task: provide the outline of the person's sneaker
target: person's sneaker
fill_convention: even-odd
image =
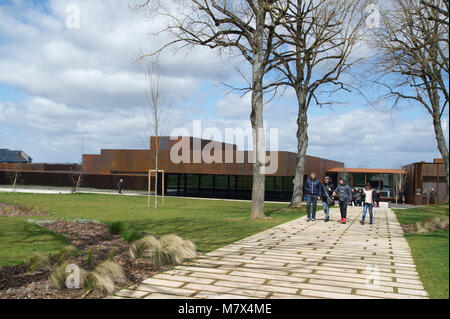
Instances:
[[[328,222],[328,219],[326,218],[325,217],[324,222]]]
[[[371,220],[369,224],[372,225],[373,223]]]
[[[342,223],[345,224],[346,222],[346,218],[343,218]]]
[[[337,221],[340,223],[344,220],[342,218]]]
[[[360,221],[360,224],[363,225],[364,225],[364,221]]]
[[[305,221],[310,222],[310,218],[306,218],[308,219]]]
[[[314,217],[312,220],[313,222],[317,220],[315,219]]]

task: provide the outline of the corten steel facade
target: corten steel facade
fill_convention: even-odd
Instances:
[[[446,174],[443,159],[434,159],[433,162],[418,162],[407,165],[403,168],[408,172],[408,186],[407,190],[410,203],[416,205],[423,205],[430,204],[430,196],[431,190],[433,187],[436,193],[435,203],[442,203],[446,201],[447,193],[446,178]]]
[[[246,198],[251,198],[252,176],[251,152],[238,150],[236,145],[189,137],[181,137],[175,138],[159,137],[158,169],[165,171],[165,176],[166,193],[176,195],[215,197]],[[147,175],[148,169],[155,169],[155,153],[156,139],[152,136],[149,150],[136,150],[102,149],[99,155],[87,154],[83,155],[83,172],[90,174],[113,175],[129,177],[133,175]],[[268,152],[267,156],[277,158],[278,164],[276,171],[266,176],[266,200],[289,200],[291,195],[296,163],[296,154],[291,152]],[[344,167],[344,163],[310,156],[306,156],[305,165],[305,176],[314,171],[319,178],[323,178],[328,170],[335,167]],[[184,162],[175,163],[170,159],[170,154],[173,147],[180,147],[185,146],[185,151],[189,149],[189,154]],[[217,155],[218,161],[210,163],[200,156],[194,155],[194,150],[205,150],[205,146],[211,156]],[[144,189],[141,184],[135,185],[126,181],[127,188]],[[226,158],[227,150],[232,154],[231,158]]]
[[[252,165],[249,160],[253,152],[238,150],[236,145],[188,137],[180,137],[173,139],[166,137],[159,137],[159,169],[165,171],[165,182],[166,194],[172,195],[251,199],[252,182]],[[112,189],[116,188],[118,180],[124,177],[126,189],[139,190],[146,190],[148,186],[148,170],[154,168],[156,138],[151,138],[149,150],[128,150],[120,149],[114,150],[102,149],[100,154],[84,154],[81,170],[82,174],[81,186],[104,189]],[[80,167],[76,165],[69,165],[51,166],[47,164],[15,164],[7,166],[0,164],[0,183],[7,184],[10,175],[14,172],[20,172],[20,180],[22,184],[33,185],[62,186],[73,186],[74,178],[80,171]],[[296,154],[291,152],[267,152],[268,156],[277,158],[278,164],[277,170],[272,174],[268,174],[266,178],[266,200],[289,200],[292,194],[293,178],[295,174]],[[305,166],[305,177],[314,171],[321,180],[331,168],[344,167],[344,163],[306,155]],[[193,150],[204,150],[207,145],[215,150],[222,149],[221,160],[217,163],[207,163],[201,158],[197,162]],[[176,144],[183,145],[190,150],[189,160],[185,163],[173,163],[170,159],[170,150]],[[231,150],[232,159],[225,163],[226,150]],[[212,151],[211,156],[220,154]]]
[[[210,141],[189,137],[171,139],[162,136],[159,140],[159,169],[165,171],[165,193],[171,195],[250,199],[252,184],[252,164],[248,162],[252,152],[238,150],[236,145]],[[150,138],[150,150],[102,149],[100,154],[84,154],[82,167],[77,164],[40,164],[0,163],[0,184],[10,184],[16,171],[18,174],[18,184],[54,186],[74,186],[78,174],[82,173],[81,186],[102,189],[115,189],[120,178],[125,178],[125,189],[145,191],[148,187],[148,169],[154,169],[155,151],[155,138]],[[350,187],[361,188],[368,182],[376,189],[381,191],[382,200],[392,201],[394,175],[399,173],[407,174],[406,187],[403,194],[409,204],[421,205],[429,203],[429,197],[432,186],[437,194],[435,203],[443,203],[446,198],[445,169],[442,159],[436,159],[431,163],[422,162],[411,164],[399,169],[345,168],[344,163],[306,155],[304,178],[312,172],[316,172],[321,181],[326,175],[331,176],[335,185],[339,176],[347,177]],[[278,168],[273,174],[266,175],[266,200],[291,200],[296,161],[296,154],[291,152],[267,152],[268,156],[276,156],[278,160]],[[221,161],[225,162],[225,150],[231,150],[232,163],[205,163],[201,157],[199,162],[195,162],[193,150],[198,149],[205,150],[206,145],[213,145],[222,150]],[[170,159],[170,151],[178,141],[190,150],[188,163],[173,163]],[[243,158],[243,163],[237,163],[239,158]],[[157,184],[161,187],[161,181]],[[154,185],[152,180],[151,189]]]

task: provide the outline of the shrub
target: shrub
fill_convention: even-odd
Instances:
[[[112,234],[117,235],[121,234],[127,230],[128,230],[128,226],[126,223],[119,221],[115,222],[111,222],[107,224],[109,232]]]
[[[43,254],[39,252],[34,252],[28,259],[25,263],[25,268],[26,272],[31,272],[43,267],[47,266],[50,264],[50,260],[48,256]]]
[[[129,229],[121,233],[121,237],[126,241],[130,243],[140,239],[144,237],[145,236],[141,233],[137,231],[132,229]]]
[[[142,238],[136,241],[135,241],[131,244],[129,252],[131,257],[136,259],[139,258],[147,257],[151,257],[154,251],[160,244],[159,240],[155,237],[150,235]]]
[[[57,289],[65,289],[66,287],[66,280],[69,274],[69,273],[66,272],[67,265],[68,267],[68,262],[64,262],[64,263],[55,266],[52,270],[49,277],[49,281],[51,285],[52,286]]]
[[[83,289],[88,293],[92,291],[111,294],[115,289],[115,283],[121,283],[125,281],[125,276],[123,270],[121,266],[113,262],[109,261],[104,261],[97,266],[94,270],[86,275],[83,281]]]
[[[428,233],[443,229],[448,229],[449,227],[449,219],[446,215],[446,217],[431,217],[427,218],[422,222],[417,222],[415,225],[415,231],[418,233]]]
[[[157,267],[163,265],[175,265],[180,264],[186,259],[193,258],[197,256],[195,246],[192,242],[185,240],[178,236],[174,235],[165,235],[160,238],[160,245],[159,249],[156,249],[153,258],[153,262]]]
[[[131,257],[136,258],[148,257],[152,260],[153,264],[157,267],[164,265],[174,265],[181,264],[186,259],[195,258],[197,254],[194,244],[175,235],[163,235],[159,240],[152,236],[147,236],[133,243],[130,248],[130,253]]]
[[[89,268],[91,268],[93,265],[94,257],[93,259],[94,255],[93,257],[95,251],[95,247],[90,247],[87,252],[86,255],[86,261]]]
[[[73,254],[76,250],[76,248],[75,247],[71,245],[67,245],[67,246],[62,247],[58,253],[54,254],[49,254],[49,258],[52,264],[55,263],[59,265],[63,264],[65,262],[70,260]]]
[[[109,250],[108,259],[109,261],[113,261],[115,256],[116,256],[118,248],[117,250],[117,247],[112,247],[110,251]]]

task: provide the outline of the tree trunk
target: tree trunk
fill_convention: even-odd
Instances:
[[[265,155],[266,153],[265,136],[263,128],[263,78],[264,74],[263,57],[264,33],[265,12],[263,8],[261,8],[257,18],[256,24],[255,44],[252,65],[252,111],[250,117],[252,127],[255,162],[253,166],[252,204],[251,213],[251,219],[261,218],[265,218],[264,209],[265,183]]]
[[[158,153],[159,145],[158,136],[156,136],[155,139],[155,177],[155,181],[154,186],[155,184],[155,201],[154,206],[155,204],[155,209],[157,209],[157,203],[158,197],[157,193],[158,183]]]
[[[299,109],[297,121],[297,140],[298,144],[297,153],[297,161],[294,182],[292,199],[291,200],[290,207],[294,207],[298,208],[302,207],[303,191],[304,172],[306,152],[308,144],[308,137],[307,130],[308,126],[307,115],[307,109],[305,105],[303,92],[297,89],[297,96],[299,105]]]
[[[433,117],[433,123],[435,132],[435,136],[437,141],[438,148],[440,152],[444,162],[444,164],[446,175],[446,191],[447,193],[446,200],[448,200],[449,194],[449,154],[447,146],[445,141],[445,137],[442,128],[440,116],[439,117],[438,115]]]

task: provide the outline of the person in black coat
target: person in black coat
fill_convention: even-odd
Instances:
[[[311,203],[313,206],[312,217],[312,221],[316,221],[316,212],[317,200],[321,198],[322,192],[322,186],[319,179],[317,178],[315,173],[313,171],[310,176],[307,179],[304,186],[307,200],[307,221],[309,222],[311,219]]]
[[[330,206],[334,205],[334,199],[333,201],[332,194],[334,189],[334,185],[333,185],[330,177],[326,176],[322,185],[322,199],[323,207],[325,214],[324,222],[328,222],[329,220]]]
[[[123,193],[124,187],[124,183],[123,179],[120,179],[118,183],[118,192],[119,194]]]

